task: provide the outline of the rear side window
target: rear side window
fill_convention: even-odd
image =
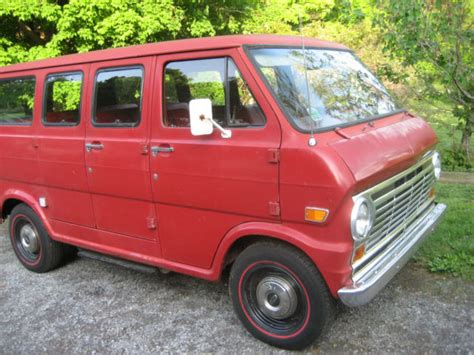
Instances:
[[[225,127],[244,127],[261,126],[265,124],[265,117],[231,58],[224,57],[220,58],[193,60],[168,63],[165,68],[164,83],[165,108],[164,113],[164,125],[170,127],[189,127],[189,102],[193,99],[207,98],[212,101],[213,117],[216,122]]]
[[[57,74],[47,76],[44,96],[45,100],[44,105],[43,122],[48,125],[78,125],[80,118],[80,114],[81,92],[83,76],[79,71],[78,73]]]
[[[94,125],[99,126],[131,127],[138,126],[141,116],[141,106],[143,75],[143,68],[139,67],[129,67],[131,68],[109,69],[99,71],[96,77],[94,100],[94,110],[93,121]]]
[[[35,78],[31,77],[20,78],[0,80],[0,124],[5,125],[15,124],[20,125],[31,124],[33,117],[33,110],[35,90]]]

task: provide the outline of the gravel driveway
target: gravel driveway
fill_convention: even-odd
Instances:
[[[17,262],[7,237],[5,225],[0,226],[0,353],[30,353],[147,353],[164,351],[193,352],[284,352],[258,341],[246,333],[233,312],[226,285],[222,283],[212,283],[176,274],[144,273],[99,261],[79,257],[60,269],[41,275],[27,271]],[[330,332],[308,350],[326,352],[360,351],[421,352],[435,351],[441,353],[461,352],[466,353],[474,351],[474,283],[430,274],[410,263],[381,294],[378,298],[368,305],[357,309],[349,309],[341,306]]]

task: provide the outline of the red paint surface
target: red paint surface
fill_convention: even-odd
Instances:
[[[300,45],[300,38],[273,36],[232,36],[205,39],[168,42],[74,55],[0,68],[0,79],[34,74],[37,80],[33,124],[29,126],[0,126],[0,207],[9,199],[18,199],[30,205],[43,221],[52,238],[97,251],[211,280],[218,280],[227,252],[235,241],[251,236],[265,236],[285,241],[304,251],[316,263],[334,296],[340,287],[350,282],[352,245],[349,224],[352,195],[406,168],[436,143],[436,136],[425,122],[406,114],[399,114],[375,121],[372,128],[366,123],[342,129],[340,134],[333,131],[316,134],[317,145],[310,148],[307,143],[310,135],[297,132],[290,125],[246,56],[242,46],[248,44]],[[267,124],[261,128],[232,129],[232,139],[223,139],[216,130],[211,136],[193,137],[188,128],[167,128],[162,125],[162,86],[163,67],[167,61],[222,56],[231,56],[266,116]],[[96,128],[91,123],[91,99],[96,71],[106,67],[141,65],[145,70],[141,125],[135,128]],[[80,125],[72,127],[44,127],[41,121],[42,91],[46,74],[83,70],[84,83]],[[326,208],[331,212],[323,225],[304,222],[305,206]],[[154,145],[174,147],[174,151],[153,156],[148,149]],[[346,48],[337,44],[309,39],[307,45],[325,47]],[[84,144],[101,142],[105,149],[86,153]],[[48,208],[39,208],[38,197],[47,197]],[[277,217],[273,213],[278,205],[281,212]],[[275,162],[275,152],[279,152],[279,162]],[[154,218],[157,228],[151,227]]]

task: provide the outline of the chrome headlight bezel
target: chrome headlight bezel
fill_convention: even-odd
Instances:
[[[374,222],[375,216],[375,207],[373,201],[364,196],[360,196],[354,199],[354,205],[352,209],[351,216],[351,231],[353,239],[357,242],[363,241],[369,234]],[[365,221],[361,220],[365,218]]]
[[[437,180],[439,180],[441,175],[441,157],[440,155],[436,150],[433,154],[432,158],[432,162],[434,169],[434,175]]]

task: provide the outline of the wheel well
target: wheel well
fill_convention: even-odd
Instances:
[[[231,267],[233,263],[241,252],[248,247],[253,244],[264,241],[268,241],[281,244],[290,246],[298,250],[304,254],[307,255],[304,251],[292,244],[282,240],[262,235],[248,235],[250,236],[245,236],[238,239],[233,243],[227,252],[222,267],[222,276],[225,276],[227,278]]]
[[[8,215],[10,215],[13,209],[18,205],[25,202],[22,201],[17,199],[7,199],[4,203],[2,207],[1,213],[2,215],[0,216],[4,219],[6,219]]]

